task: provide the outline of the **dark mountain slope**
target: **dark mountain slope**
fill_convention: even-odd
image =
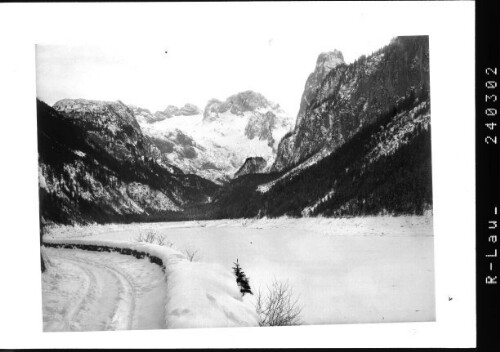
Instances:
[[[431,151],[430,144],[430,108],[427,91],[421,91],[418,96],[413,92],[376,118],[375,122],[365,127],[352,138],[331,154],[309,167],[302,170],[293,177],[286,177],[286,170],[279,173],[264,175],[246,175],[232,182],[230,187],[220,191],[215,200],[218,211],[217,218],[230,217],[279,216],[336,215],[349,216],[387,213],[396,214],[421,214],[432,206]]]
[[[118,222],[177,219],[182,217],[182,211],[185,206],[204,202],[217,190],[217,186],[211,182],[194,175],[188,175],[157,158],[159,154],[148,138],[142,135],[140,128],[127,107],[119,103],[95,103],[86,101],[84,110],[80,109],[81,104],[74,110],[62,107],[60,112],[37,100],[40,197],[41,218],[45,221],[51,221],[59,223]]]
[[[299,164],[315,154],[323,156],[333,151],[354,136],[360,129],[369,124],[384,111],[394,105],[412,90],[417,93],[429,88],[429,49],[427,36],[395,37],[390,44],[367,57],[363,56],[348,66],[340,60],[330,70],[323,79],[312,85],[307,84],[304,93],[307,99],[303,98],[294,131],[280,141],[276,159],[272,170],[280,171]],[[317,66],[315,72],[322,68]]]
[[[261,159],[251,158],[236,165],[242,166],[236,178],[221,187],[196,175],[187,175],[169,163],[165,155],[180,146],[187,150],[182,156],[187,160],[196,156],[188,147],[194,147],[195,141],[181,134],[158,143],[158,135],[144,135],[132,110],[121,102],[105,102],[81,100],[63,100],[50,107],[38,101],[39,164],[41,213],[43,220],[64,223],[177,220],[277,216],[349,216],[387,214],[421,214],[432,207],[431,151],[428,37],[397,37],[387,46],[346,66],[340,52],[322,53],[318,59],[315,70],[307,80],[295,128],[280,140],[277,156],[270,173],[257,173],[265,170]],[[210,101],[205,110],[204,119],[206,124],[240,121],[251,109],[275,106],[259,95],[249,91],[229,98],[226,102]],[[268,126],[274,126],[269,115],[263,115],[246,131],[249,138],[269,139]],[[205,159],[203,165],[194,169],[199,173],[205,166]]]

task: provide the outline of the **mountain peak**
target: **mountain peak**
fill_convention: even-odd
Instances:
[[[341,64],[345,64],[344,59],[342,52],[336,49],[328,52],[322,52],[318,57],[316,63],[316,70],[322,70],[329,71],[334,68]]]
[[[226,102],[233,106],[237,107],[240,112],[250,111],[254,111],[255,109],[262,108],[267,108],[273,104],[260,93],[249,90],[246,91],[240,92],[229,97]]]
[[[179,115],[186,116],[198,115],[202,112],[201,111],[196,105],[190,103],[186,103],[184,106],[179,109]]]
[[[314,154],[318,156],[332,152],[345,143],[362,128],[374,122],[381,112],[392,109],[403,98],[419,91],[428,91],[428,37],[424,36],[418,37],[399,37],[386,46],[364,58],[348,65],[344,65],[340,51],[320,54],[315,71],[310,75],[306,83],[294,131],[287,139],[281,141],[273,171],[277,171],[302,162],[309,158]],[[336,69],[331,69],[331,65],[337,65]]]
[[[259,109],[276,110],[280,109],[279,104],[270,101],[260,93],[250,90],[245,90],[247,91],[240,92],[230,96],[223,102],[216,99],[211,99],[206,105],[204,113],[204,120],[208,120],[212,121],[218,118],[219,114],[228,111],[233,114],[242,116],[246,112],[254,112]]]
[[[113,120],[120,119],[126,123],[131,124],[134,128],[138,129],[140,128],[134,116],[134,114],[130,107],[119,100],[115,101],[105,101],[81,99],[63,99],[56,102],[52,107],[52,108],[68,117],[89,120],[95,120],[97,115],[99,119]]]

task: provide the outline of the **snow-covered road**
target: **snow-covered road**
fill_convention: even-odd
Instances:
[[[48,265],[47,274],[42,278],[44,331],[79,331],[141,329],[165,329],[164,305],[166,286],[165,277],[160,267],[151,263],[146,259],[140,259],[116,253],[92,252],[75,249],[44,248],[44,255]]]

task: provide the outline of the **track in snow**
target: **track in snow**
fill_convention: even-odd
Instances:
[[[164,304],[164,295],[166,291],[164,275],[161,269],[146,259],[138,259],[116,253],[98,252],[91,252],[75,249],[44,248],[44,254],[49,264],[49,269],[42,277],[44,331],[84,331],[140,329],[165,329]]]

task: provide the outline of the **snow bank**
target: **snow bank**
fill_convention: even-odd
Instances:
[[[63,242],[68,239],[133,241],[140,235],[151,231],[171,242],[180,251],[198,249],[200,254],[197,265],[209,265],[213,263],[229,269],[238,258],[254,291],[263,290],[276,279],[289,282],[303,307],[301,318],[305,324],[334,324],[388,322],[433,321],[435,317],[433,216],[431,211],[424,216],[373,216],[350,218],[311,217],[305,218],[274,218],[195,221],[95,225],[81,226],[53,225],[47,228],[44,238],[54,238]],[[251,295],[245,295],[244,300],[256,297]],[[204,296],[202,302],[209,298]]]
[[[167,266],[169,272],[167,276],[170,281],[167,291],[166,313],[167,327],[174,328],[253,326],[258,326],[258,319],[254,308],[249,302],[243,299],[232,274],[218,264],[211,264],[182,261],[175,267]]]
[[[219,264],[209,264],[189,261],[182,253],[172,248],[149,243],[131,242],[77,238],[58,239],[54,238],[45,238],[43,243],[49,246],[61,245],[100,251],[116,251],[137,256],[148,256],[152,262],[163,265],[167,281],[167,289],[165,306],[166,312],[166,328],[226,327],[258,326],[258,317],[252,304],[242,297],[234,277],[230,271]]]

